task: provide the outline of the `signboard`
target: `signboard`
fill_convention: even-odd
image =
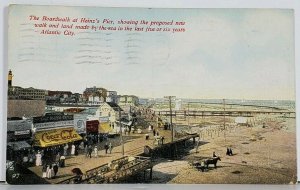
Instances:
[[[20,120],[16,121],[8,121],[7,124],[7,131],[13,131],[11,132],[17,131],[21,131],[30,130],[32,127],[32,122],[29,120]]]
[[[99,117],[100,123],[105,122],[109,122],[109,117]]]
[[[77,133],[81,134],[86,133],[86,116],[82,115],[74,115],[74,128],[77,132]]]
[[[35,146],[46,147],[64,144],[71,142],[77,141],[82,139],[80,135],[73,129],[75,128],[65,128],[61,129],[56,129],[44,131],[40,131],[35,133],[34,138],[34,144]]]
[[[72,115],[46,115],[48,116],[34,117],[33,118],[33,123],[42,123],[51,122],[64,121],[73,120],[74,118],[74,116]]]
[[[91,121],[87,121],[86,124],[86,132],[89,133],[98,133],[99,123],[99,121],[97,120],[93,120]]]
[[[30,134],[30,130],[25,130],[23,131],[16,131],[15,130],[14,135],[29,135]]]
[[[35,123],[34,125],[34,129],[35,127],[37,132],[38,131],[42,129],[47,129],[61,127],[72,126],[74,125],[74,121],[73,120],[69,120],[67,121],[61,121],[55,122],[39,123]]]

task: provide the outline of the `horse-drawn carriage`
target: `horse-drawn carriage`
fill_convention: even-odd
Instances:
[[[210,158],[201,158],[190,162],[190,165],[203,172],[206,171],[208,171],[209,167],[209,165],[214,165],[214,168],[217,168],[217,162],[222,160],[221,159],[220,157],[212,157]]]

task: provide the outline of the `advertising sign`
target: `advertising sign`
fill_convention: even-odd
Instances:
[[[34,117],[33,118],[33,123],[42,123],[51,122],[64,121],[73,120],[74,118],[74,116],[72,115],[46,115],[48,116]]]
[[[80,135],[73,129],[75,128],[66,128],[62,129],[56,129],[45,131],[40,131],[36,133],[35,132],[34,141],[35,146],[46,147],[52,146],[59,145],[80,140],[82,139]]]

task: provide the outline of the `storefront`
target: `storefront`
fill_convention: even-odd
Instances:
[[[33,163],[33,162],[32,158],[30,161],[29,157],[31,156],[32,152],[32,134],[31,130],[32,126],[32,121],[30,120],[13,120],[7,122],[7,160],[15,161],[16,162],[20,164],[29,164],[29,162]]]
[[[57,154],[64,155],[64,149],[67,145],[67,151],[69,155],[71,149],[71,145],[77,141],[83,140],[82,139],[82,137],[77,133],[73,127],[68,127],[70,128],[63,128],[40,131],[39,131],[34,134],[34,147],[39,150],[42,150],[44,154],[43,161],[49,162],[50,163],[54,161]]]
[[[113,127],[112,129],[109,119],[109,117],[101,117],[99,118],[100,122],[98,132],[100,134],[107,134],[112,132],[113,131]]]
[[[72,145],[77,145],[82,138],[76,131],[74,124],[74,119],[73,115],[66,115],[62,114],[48,115],[41,117],[37,117],[33,118],[33,128],[34,134],[33,141],[33,145],[36,151],[40,150],[43,154],[42,160],[50,163],[54,161],[56,156],[59,152],[60,155],[70,155],[71,151]]]
[[[28,120],[16,120],[12,121],[8,121],[7,124],[7,141],[10,142],[28,140],[30,140],[32,136],[31,130],[32,128],[32,121]]]
[[[98,142],[99,140],[98,132],[99,128],[99,121],[97,120],[89,120],[87,121],[86,122],[86,131],[88,144],[94,144]]]

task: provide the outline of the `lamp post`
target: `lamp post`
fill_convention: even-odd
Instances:
[[[171,129],[171,142],[175,141],[174,140],[174,130],[172,120],[172,98],[175,98],[175,96],[166,96],[163,98],[167,98],[169,101],[170,117],[170,121]]]
[[[119,106],[119,120],[120,134],[120,138],[122,149],[122,156],[124,156],[124,145],[122,131],[121,115],[121,110]]]

